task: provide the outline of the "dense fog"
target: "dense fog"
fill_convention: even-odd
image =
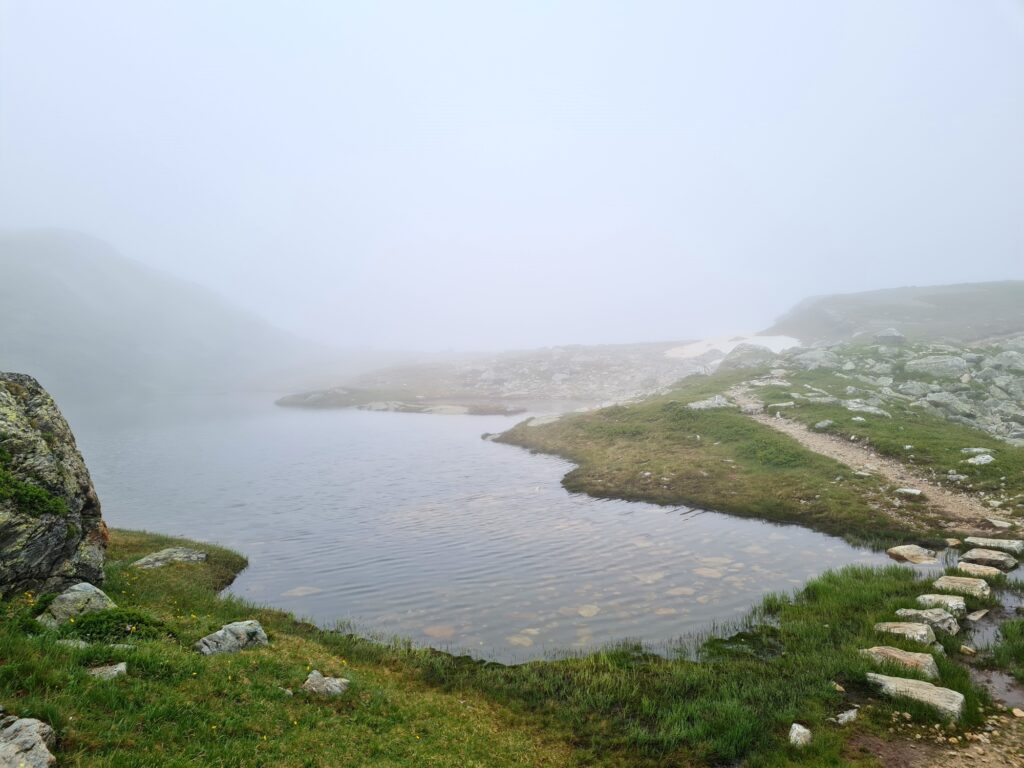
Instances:
[[[201,285],[294,335],[333,347],[436,351],[681,339],[762,328],[807,294],[1024,277],[1024,6],[1014,0],[885,2],[545,3],[481,3],[61,2],[2,0],[0,9],[0,228],[60,228],[95,238],[129,258]]]

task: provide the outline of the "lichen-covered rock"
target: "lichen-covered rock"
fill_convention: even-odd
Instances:
[[[910,652],[890,646],[876,646],[871,648],[861,649],[860,654],[870,659],[875,663],[880,665],[891,664],[914,670],[920,673],[928,679],[938,679],[939,671],[934,658],[931,654]]]
[[[50,395],[30,376],[0,372],[0,596],[26,591],[52,592],[80,582],[102,583],[104,554],[107,536],[97,495],[70,428]]]
[[[133,563],[132,567],[143,569],[150,569],[162,567],[174,563],[198,563],[207,561],[207,553],[193,549],[181,547],[170,547],[148,555]]]
[[[1004,552],[994,549],[975,547],[960,556],[961,561],[965,561],[977,564],[993,567],[1000,568],[1004,570],[1012,570],[1017,567],[1018,561],[1010,555]]]
[[[963,597],[956,595],[930,594],[925,594],[917,597],[916,600],[919,605],[926,608],[942,608],[954,617],[963,617],[966,612],[966,604]]]
[[[935,642],[935,637],[932,628],[927,624],[916,622],[882,622],[874,625],[875,632],[893,634],[927,645]]]
[[[254,620],[230,623],[224,626],[219,630],[195,642],[194,649],[204,655],[212,655],[222,653],[233,653],[249,648],[265,646],[269,644],[268,638],[259,622]]]
[[[964,696],[956,691],[939,687],[927,682],[913,679],[901,678],[872,673],[867,673],[868,682],[878,686],[882,694],[890,697],[910,699],[934,708],[943,715],[957,721],[963,713]]]
[[[918,622],[927,624],[935,630],[954,635],[958,633],[960,628],[955,618],[948,612],[942,608],[935,607],[924,609],[901,608],[896,611],[897,618],[911,622]]]
[[[127,674],[127,664],[123,662],[113,664],[94,667],[88,670],[89,674],[94,677],[103,680],[111,680]]]
[[[945,575],[933,582],[933,586],[937,589],[960,594],[964,594],[977,597],[986,598],[991,597],[991,588],[984,580],[977,578],[958,577]]]
[[[49,725],[38,720],[29,718],[4,717],[0,708],[0,768],[44,768],[56,764],[56,759],[50,750],[55,745],[55,734]]]
[[[86,582],[82,582],[69,588],[56,597],[38,618],[39,622],[50,628],[56,628],[77,617],[86,614],[117,608],[116,604],[100,589]]]

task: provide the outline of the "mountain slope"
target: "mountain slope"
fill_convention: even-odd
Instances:
[[[281,371],[303,367],[324,352],[234,307],[202,288],[123,257],[106,243],[77,233],[41,230],[0,233],[0,370],[22,371],[37,377],[61,399],[88,400],[112,396],[269,387],[288,383]]]
[[[841,341],[895,327],[912,340],[935,341],[946,339],[966,342],[1024,332],[1024,280],[922,287],[906,287],[859,293],[811,297],[801,302],[777,321],[765,334],[795,336],[805,343]]]

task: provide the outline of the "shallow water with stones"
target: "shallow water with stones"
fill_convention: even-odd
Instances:
[[[507,663],[592,649],[623,639],[641,640],[658,652],[669,652],[677,638],[739,619],[769,591],[790,591],[827,569],[852,564],[888,565],[888,557],[797,526],[783,526],[706,511],[595,499],[567,493],[559,484],[570,463],[479,439],[481,433],[502,431],[517,421],[507,418],[283,409],[262,398],[188,399],[72,419],[110,524],[212,541],[245,553],[251,564],[230,590],[241,597],[292,611],[328,627],[344,621],[366,635],[407,637],[413,642]]]

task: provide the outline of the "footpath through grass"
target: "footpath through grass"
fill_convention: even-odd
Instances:
[[[926,541],[938,538],[924,518],[918,525],[900,524],[884,512],[877,479],[859,477],[846,466],[808,450],[793,439],[756,422],[734,409],[692,410],[685,405],[726,391],[730,387],[757,374],[754,370],[686,378],[674,392],[637,403],[566,416],[555,422],[538,426],[521,423],[498,439],[533,450],[561,456],[579,465],[562,480],[566,489],[595,496],[692,506],[784,523],[797,523],[859,543],[889,545],[911,537]]]
[[[46,599],[23,597],[0,605],[0,704],[20,715],[42,718],[58,730],[61,765],[82,766],[708,766],[743,762],[750,766],[871,765],[843,758],[844,743],[854,731],[886,732],[893,709],[886,701],[873,702],[864,675],[871,668],[856,650],[880,643],[906,646],[898,638],[878,636],[871,627],[928,589],[908,567],[851,568],[813,580],[796,596],[770,595],[736,635],[699,644],[695,657],[662,658],[628,646],[559,661],[507,666],[320,630],[287,614],[216,595],[245,564],[237,554],[201,544],[211,561],[143,571],[127,568],[129,562],[166,545],[188,543],[148,534],[113,531],[105,589],[120,609],[63,631],[134,644],[134,650],[112,649],[104,641],[80,650],[64,646],[31,620]],[[206,658],[191,650],[191,643],[229,621],[257,618],[269,633],[270,648]],[[980,700],[962,667],[939,655],[942,684],[966,694],[965,725],[978,722]],[[352,680],[350,691],[339,699],[312,699],[299,688],[311,668]],[[128,675],[109,682],[89,677],[88,666],[127,660]],[[813,729],[811,747],[796,751],[785,740],[794,720]],[[865,705],[855,726],[840,728],[826,720],[856,703]],[[934,719],[933,713],[900,702],[921,723]]]

